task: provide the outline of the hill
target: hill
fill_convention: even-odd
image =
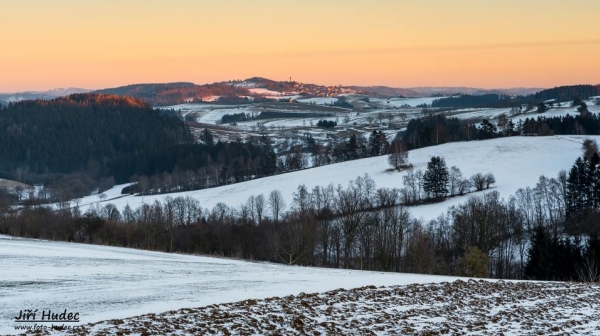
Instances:
[[[336,96],[343,93],[355,92],[355,90],[336,86],[327,86],[286,81],[276,81],[260,77],[255,77],[240,81],[228,81],[198,85],[190,83],[142,84],[129,85],[124,87],[110,88],[94,91],[98,93],[125,95],[141,99],[154,106],[165,106],[186,103],[213,102],[224,104],[244,104],[255,102],[271,101],[281,99],[297,98],[301,96],[310,97],[323,97]]]
[[[179,120],[153,109],[142,100],[114,95],[92,94],[76,94],[49,100],[23,101],[11,104],[0,111],[0,172],[7,174],[19,171],[37,174],[60,173],[70,173],[97,169],[110,160],[119,156],[137,153],[193,140],[184,124]]]
[[[136,95],[150,95],[158,91],[162,90],[166,90],[174,88],[179,88],[196,86],[194,83],[184,82],[175,82],[173,83],[157,83],[137,84],[133,84],[119,87],[96,90],[95,93],[123,95],[135,96]]]
[[[563,86],[542,90],[538,92],[526,95],[522,94],[517,95],[504,92],[500,90],[492,90],[488,92],[480,93],[475,93],[463,92],[459,95],[441,98],[432,102],[432,107],[438,107],[467,108],[480,107],[498,108],[505,107],[517,107],[523,105],[527,105],[531,108],[543,102],[549,101],[562,102],[572,102],[576,105],[580,104],[582,100],[588,99],[592,97],[600,95],[600,85],[576,85],[572,86]]]
[[[415,169],[425,170],[427,163],[431,156],[440,156],[445,157],[448,167],[456,166],[462,170],[464,176],[468,177],[476,173],[494,173],[497,183],[494,189],[506,198],[512,195],[520,188],[535,186],[540,175],[555,177],[561,169],[568,170],[576,158],[580,156],[582,143],[585,137],[579,136],[566,137],[556,136],[554,137],[511,137],[482,141],[458,142],[409,151],[409,160]],[[266,197],[272,191],[276,189],[281,191],[286,204],[290,205],[299,185],[303,184],[310,190],[316,186],[325,186],[329,184],[346,186],[349,181],[368,174],[374,181],[378,187],[402,188],[402,178],[407,172],[396,173],[388,171],[387,155],[318,167],[215,188],[180,193],[140,197],[128,195],[122,198],[119,192],[124,186],[118,186],[109,192],[116,199],[107,198],[104,203],[112,203],[122,210],[127,205],[135,209],[144,203],[151,203],[156,200],[161,201],[168,197],[189,196],[199,200],[202,207],[210,209],[221,202],[233,207],[238,207],[252,196],[262,194]],[[413,216],[427,220],[433,219],[445,212],[448,207],[464,202],[467,197],[454,197],[441,203],[411,207],[410,211]],[[86,211],[89,206],[98,202],[98,198],[94,196],[83,198],[81,203],[82,211]],[[595,139],[600,137],[589,137]]]
[[[544,90],[537,92],[534,96],[536,100],[543,101],[549,100],[553,99],[559,101],[572,101],[576,98],[582,99],[587,99],[591,97],[600,95],[600,85],[574,85],[572,86],[562,86]]]
[[[442,96],[457,94],[461,93],[474,95],[493,94],[516,95],[531,95],[544,89],[539,88],[526,88],[486,89],[466,87],[417,87],[399,88],[383,86],[351,86],[350,88],[368,93],[372,93],[380,95],[389,96],[419,97]]]
[[[86,89],[76,88],[59,88],[55,89],[46,91],[31,91],[11,93],[0,93],[0,105],[6,105],[11,102],[16,102],[24,100],[33,100],[40,99],[47,100],[72,94],[79,93],[85,93],[91,91]]]

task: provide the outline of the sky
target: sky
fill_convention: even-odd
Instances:
[[[596,84],[600,82],[600,0],[277,0],[168,0],[0,0],[0,42],[0,93],[70,87],[96,89],[137,83],[187,81],[200,84],[259,76],[274,79],[333,85],[381,85],[399,87],[434,86],[466,86],[488,88],[524,87],[549,87],[579,83]]]

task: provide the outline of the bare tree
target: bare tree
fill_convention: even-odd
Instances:
[[[278,222],[280,217],[283,213],[285,209],[285,202],[281,193],[279,190],[275,190],[270,193],[268,201],[269,207],[270,207],[273,220],[276,224]]]
[[[576,272],[578,277],[580,281],[588,283],[596,283],[600,281],[600,263],[598,263],[594,257],[588,257],[576,268]]]
[[[393,169],[399,170],[408,163],[408,152],[407,152],[403,142],[400,140],[394,140],[391,145],[390,148],[391,153],[390,153],[388,158],[388,162]]]
[[[451,196],[453,196],[459,194],[459,190],[464,179],[462,173],[458,167],[454,166],[452,166],[449,171],[448,184],[448,188]]]
[[[485,189],[485,179],[486,181],[485,175],[484,175],[481,173],[476,173],[471,177],[471,181],[473,186],[477,191],[481,191]]]
[[[262,221],[263,216],[265,209],[264,211],[265,205],[265,197],[261,194],[255,197],[254,211],[256,212],[256,218],[259,225]]]
[[[489,173],[485,175],[484,183],[485,185],[485,189],[489,189],[491,186],[491,185],[496,183],[496,181],[495,176],[491,173]]]

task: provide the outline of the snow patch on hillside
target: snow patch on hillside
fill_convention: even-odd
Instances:
[[[498,181],[492,190],[498,191],[502,197],[508,198],[520,188],[535,186],[540,175],[555,177],[561,169],[568,170],[576,158],[581,155],[581,144],[585,138],[600,140],[600,136],[589,137],[577,136],[555,136],[553,137],[511,137],[490,140],[452,143],[410,151],[409,158],[415,169],[425,170],[431,156],[441,156],[445,158],[448,167],[457,166],[467,178],[476,173],[493,173]],[[146,196],[133,196],[129,195],[110,201],[121,210],[128,204],[134,209],[145,203],[161,201],[166,197],[189,196],[199,200],[202,207],[212,209],[219,201],[235,208],[245,203],[250,196],[262,194],[266,197],[273,190],[277,189],[281,191],[286,203],[291,204],[293,196],[299,185],[304,184],[309,190],[316,186],[325,186],[329,184],[346,186],[349,181],[368,174],[375,182],[377,187],[402,188],[402,178],[406,173],[390,172],[386,156],[351,161],[288,173],[215,188],[170,194]],[[434,219],[446,211],[448,207],[464,202],[467,196],[452,198],[440,203],[409,208],[415,217],[427,220]],[[84,198],[81,208],[85,212],[89,207]]]

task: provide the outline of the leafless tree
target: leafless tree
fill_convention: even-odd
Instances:
[[[269,194],[268,203],[271,210],[272,219],[276,223],[278,222],[280,217],[284,211],[286,206],[282,195],[280,191],[278,190],[274,190]]]
[[[600,263],[598,263],[594,257],[588,257],[576,268],[576,272],[578,277],[580,281],[588,283],[595,283],[600,282]]]
[[[398,170],[404,166],[408,163],[408,152],[405,147],[401,140],[394,140],[390,146],[390,153],[388,158],[388,162],[392,168]]]

